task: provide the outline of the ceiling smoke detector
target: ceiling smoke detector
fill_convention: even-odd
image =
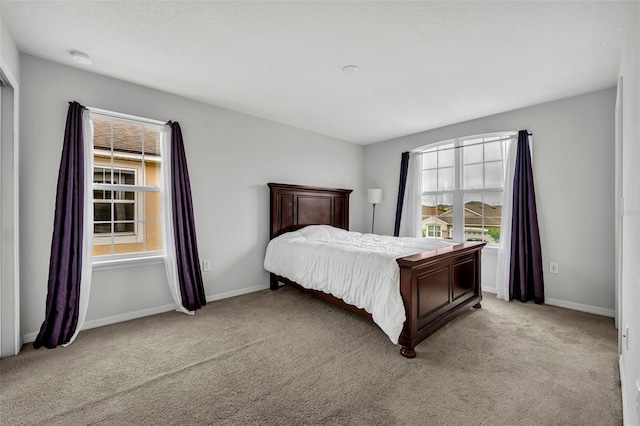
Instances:
[[[342,68],[343,73],[352,74],[356,73],[359,69],[358,66],[354,65],[347,65]]]
[[[71,56],[74,61],[82,65],[91,65],[92,61],[90,57],[86,54],[82,52],[73,50],[69,52]]]

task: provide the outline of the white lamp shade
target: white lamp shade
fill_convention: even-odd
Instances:
[[[382,193],[383,193],[382,189],[368,189],[368,194],[367,192],[368,198],[368,202],[372,204],[376,204],[381,203],[382,199]]]

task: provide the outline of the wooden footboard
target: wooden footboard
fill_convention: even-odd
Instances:
[[[407,317],[398,342],[402,345],[401,354],[406,357],[415,357],[415,346],[449,321],[471,306],[480,308],[481,296],[481,251],[485,244],[480,242],[468,242],[463,244],[396,259],[400,269],[400,290]]]

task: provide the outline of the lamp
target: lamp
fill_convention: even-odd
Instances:
[[[376,204],[381,203],[382,199],[382,193],[383,193],[382,189],[368,189],[367,198],[369,203],[373,204],[372,230],[372,234],[374,233],[375,211]]]

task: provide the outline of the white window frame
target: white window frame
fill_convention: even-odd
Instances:
[[[162,165],[162,158],[157,156],[146,156],[144,154],[126,153],[119,152],[115,158],[110,150],[94,149],[94,167],[108,167],[116,169],[133,169],[129,163],[120,161],[118,159],[141,160],[141,165],[136,170],[136,185],[103,184],[93,183],[93,170],[86,174],[92,185],[93,190],[125,191],[136,193],[134,202],[136,202],[135,235],[122,235],[112,234],[108,236],[94,236],[94,245],[114,245],[126,243],[145,242],[146,238],[140,218],[145,217],[145,204],[144,199],[139,201],[137,193],[156,192],[163,196],[162,186],[139,185],[138,181],[144,183],[146,162],[158,162]],[[141,262],[156,262],[163,257],[164,247],[160,250],[144,251],[93,256],[94,269],[108,269],[137,264]],[[155,120],[89,107],[92,114],[113,120],[133,122],[145,126],[152,126],[163,127],[165,123]],[[101,154],[110,158],[104,158],[104,162],[96,158],[96,154]],[[164,204],[161,200],[159,208],[164,209]],[[144,138],[141,143],[144,145]],[[142,222],[146,224],[146,219]]]
[[[518,132],[512,131],[499,132],[475,135],[442,141],[422,147],[415,151],[425,153],[442,146],[453,144],[454,158],[454,188],[452,189],[429,191],[422,190],[421,196],[435,196],[448,194],[452,196],[453,216],[453,222],[452,226],[447,233],[453,241],[461,242],[465,241],[465,233],[464,218],[465,206],[464,199],[467,194],[491,193],[504,192],[504,184],[500,187],[484,188],[484,175],[483,178],[483,188],[463,189],[463,169],[464,165],[463,156],[463,150],[464,142],[472,140],[481,139],[499,138],[498,140],[504,140],[513,143],[517,143]],[[506,168],[506,153],[509,147],[505,144],[503,148],[503,159],[504,165]],[[487,246],[497,248],[499,244],[487,242]],[[494,141],[478,142],[483,145]],[[482,227],[481,229],[485,229],[483,216]],[[484,157],[482,163],[472,163],[475,164],[485,164]],[[428,236],[428,229],[426,238],[438,238]]]

